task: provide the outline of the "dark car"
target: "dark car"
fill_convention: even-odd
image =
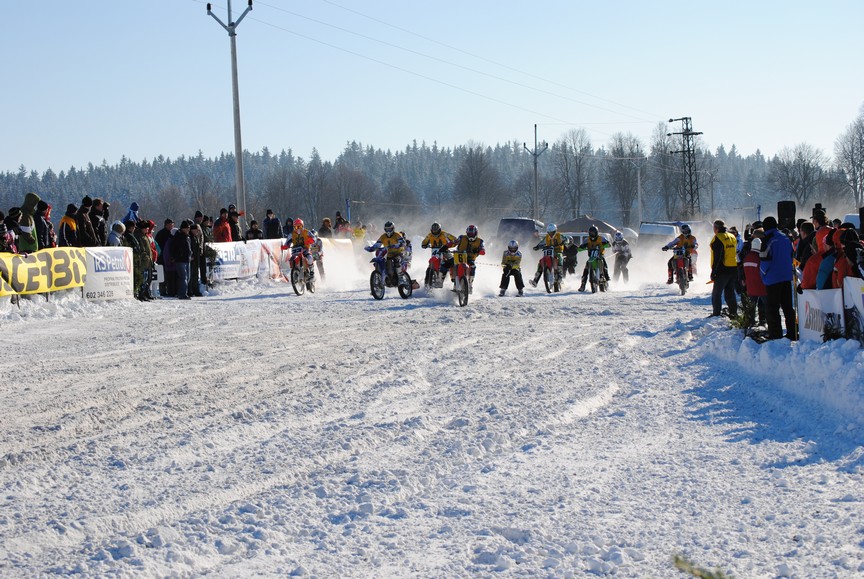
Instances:
[[[500,220],[495,240],[494,249],[503,251],[507,246],[510,240],[516,240],[523,251],[530,248],[537,243],[539,237],[545,233],[545,224],[540,221],[528,218],[504,218]]]

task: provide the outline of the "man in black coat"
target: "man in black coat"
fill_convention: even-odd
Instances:
[[[190,265],[192,258],[192,252],[190,236],[191,223],[186,219],[181,224],[179,229],[174,235],[169,246],[174,263],[177,280],[177,299],[186,300],[190,299],[188,288],[190,273]]]

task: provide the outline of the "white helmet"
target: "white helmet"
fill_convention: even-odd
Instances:
[[[621,241],[623,240],[623,236],[622,232],[618,231],[614,234],[614,239],[617,241]]]
[[[547,233],[552,234],[556,232],[557,232],[557,225],[553,223],[551,223],[547,225]]]
[[[508,249],[512,252],[513,252],[517,251],[519,246],[517,241],[515,240],[511,240],[508,244]]]

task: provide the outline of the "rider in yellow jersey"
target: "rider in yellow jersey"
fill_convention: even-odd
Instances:
[[[466,234],[460,236],[453,242],[447,245],[454,248],[453,252],[463,252],[467,254],[467,260],[469,267],[469,288],[472,287],[474,277],[476,270],[475,261],[478,255],[485,255],[485,247],[484,242],[478,235],[478,230],[476,226],[472,224],[466,228]]]
[[[550,223],[547,227],[547,233],[543,240],[533,247],[534,251],[550,246],[554,247],[554,254],[557,261],[558,268],[561,268],[563,263],[564,237],[557,231],[557,227],[554,223]],[[538,262],[537,270],[534,277],[530,282],[533,287],[537,286],[539,278],[541,277],[543,268],[543,260],[542,257]]]
[[[439,222],[433,222],[430,229],[430,234],[425,237],[420,244],[423,249],[428,248],[437,249],[444,248],[444,251],[440,252],[440,263],[439,270],[443,276],[446,276],[449,267],[452,266],[452,256],[445,250],[449,244],[456,241],[456,237],[442,230]],[[427,267],[426,278],[426,285],[429,285],[431,278],[431,270]]]
[[[691,229],[688,224],[684,224],[680,226],[682,233],[666,245],[662,247],[663,252],[674,248],[684,248],[688,263],[688,278],[691,282],[693,278],[693,271],[696,259],[696,250],[698,247],[698,243],[695,237],[691,233]],[[668,274],[667,284],[673,284],[673,274],[675,258],[674,256],[667,262]]]
[[[603,240],[595,226],[589,227],[589,235],[587,240],[578,247],[579,251],[590,251],[598,248],[603,267],[603,275],[607,281],[609,279],[607,263],[604,256],[605,248],[611,247],[609,243]],[[588,260],[583,270],[581,284],[578,291],[585,291],[585,288],[589,272],[590,264],[590,260]]]

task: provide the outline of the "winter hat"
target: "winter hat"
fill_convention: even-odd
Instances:
[[[49,208],[49,206],[45,201],[41,200],[36,204],[37,213],[41,213],[45,211]]]
[[[194,217],[197,218],[203,218],[203,213],[199,210],[198,209],[195,213]]]
[[[773,229],[777,229],[778,224],[777,219],[772,216],[768,216],[763,219],[762,225],[765,230]]]
[[[21,209],[18,207],[12,207],[9,211],[8,216],[17,222],[20,218],[21,216]]]
[[[267,215],[272,215],[275,213],[271,210],[273,209],[267,209],[265,213]]]
[[[136,203],[138,202],[132,202],[130,206],[130,210],[133,211],[138,211],[139,209],[139,205]]]
[[[93,203],[91,197],[89,196],[85,196],[82,200],[82,206],[91,207]]]
[[[73,203],[71,203],[67,205],[66,215],[73,215],[77,213],[78,209],[78,207]]]
[[[136,227],[136,221],[132,219],[128,219],[130,220],[126,220],[124,224],[127,230]]]
[[[125,232],[125,226],[119,221],[115,221],[112,225],[112,230],[117,233],[121,234]]]

